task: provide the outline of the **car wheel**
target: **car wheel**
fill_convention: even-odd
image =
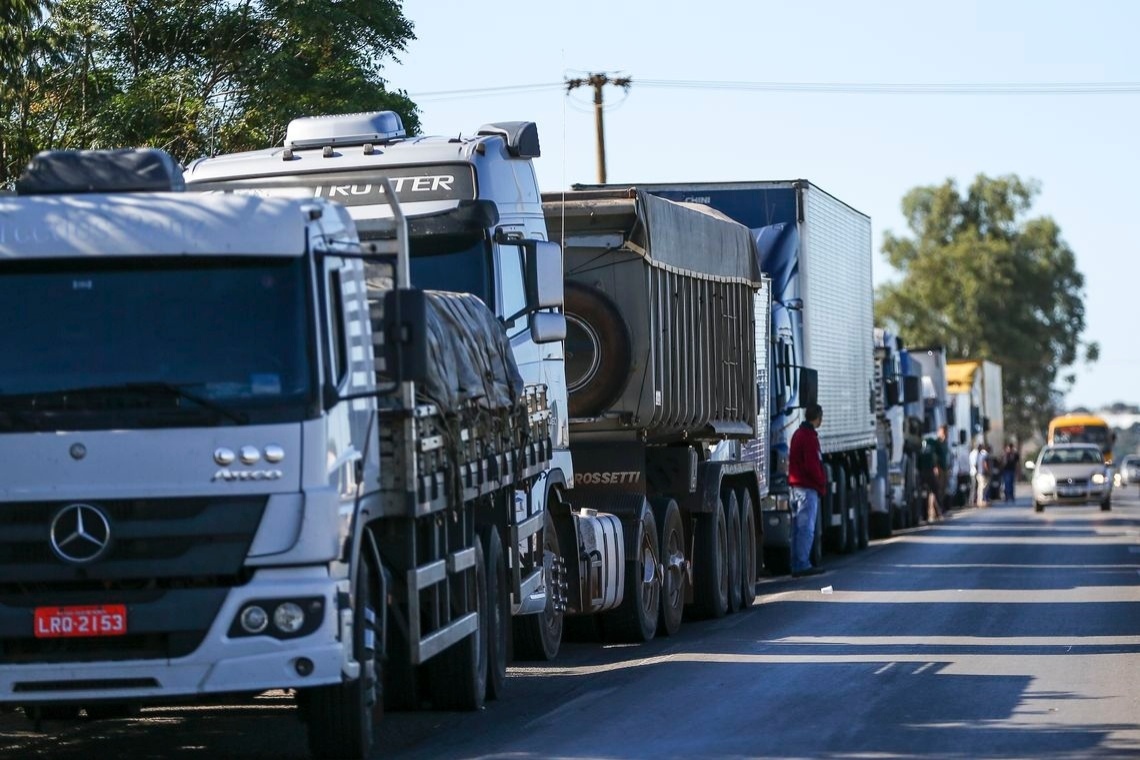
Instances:
[[[1044,506],[1041,502],[1034,500],[1034,508],[1035,512],[1044,512]]]

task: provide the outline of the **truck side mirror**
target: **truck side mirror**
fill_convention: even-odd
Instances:
[[[968,442],[968,435],[967,431],[963,430],[959,430],[959,445],[966,445]]]
[[[989,433],[991,429],[991,422],[989,417],[982,417],[982,429],[984,433]]]
[[[921,377],[911,375],[903,377],[903,402],[907,404],[918,402],[921,397]]]
[[[563,274],[561,248],[558,244],[546,241],[530,240],[521,242],[526,251],[526,280],[528,306],[532,309],[555,308],[563,306],[564,300]]]
[[[947,405],[946,412],[947,424],[952,426],[957,424],[956,415],[956,409],[954,405]]]
[[[529,326],[533,342],[539,344],[555,342],[565,340],[567,331],[565,317],[562,313],[544,312],[538,312],[530,314],[529,321]]]
[[[885,392],[885,403],[887,408],[891,408],[900,404],[900,389],[898,379],[890,379],[885,382],[884,390]]]
[[[798,368],[799,407],[804,408],[810,405],[818,403],[818,371],[814,369],[803,367]]]
[[[388,290],[384,295],[383,334],[384,341],[381,353],[384,360],[384,375],[393,382],[422,382],[427,379],[429,362],[427,317],[428,309],[426,293],[421,289]]]

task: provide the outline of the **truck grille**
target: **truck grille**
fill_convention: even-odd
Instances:
[[[179,657],[190,653],[199,645],[231,587],[245,583],[249,576],[243,565],[266,504],[266,497],[198,498],[86,501],[105,515],[111,529],[106,551],[96,559],[86,564],[72,564],[55,555],[49,538],[54,517],[74,501],[9,503],[0,505],[0,663],[90,661]],[[88,638],[34,638],[34,616],[36,607],[97,605],[124,604],[127,608],[127,636]]]

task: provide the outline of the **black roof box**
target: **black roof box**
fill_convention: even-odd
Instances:
[[[154,148],[108,150],[59,150],[43,151],[34,156],[14,187],[18,195],[160,191],[182,191],[186,187],[181,167],[167,152]]]

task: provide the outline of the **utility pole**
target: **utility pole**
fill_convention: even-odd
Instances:
[[[606,164],[603,119],[603,99],[602,88],[608,83],[628,90],[632,82],[632,77],[622,77],[610,78],[606,73],[593,73],[585,78],[566,79],[567,93],[579,87],[589,86],[594,88],[594,101],[597,153],[597,179],[599,184],[606,184]]]

